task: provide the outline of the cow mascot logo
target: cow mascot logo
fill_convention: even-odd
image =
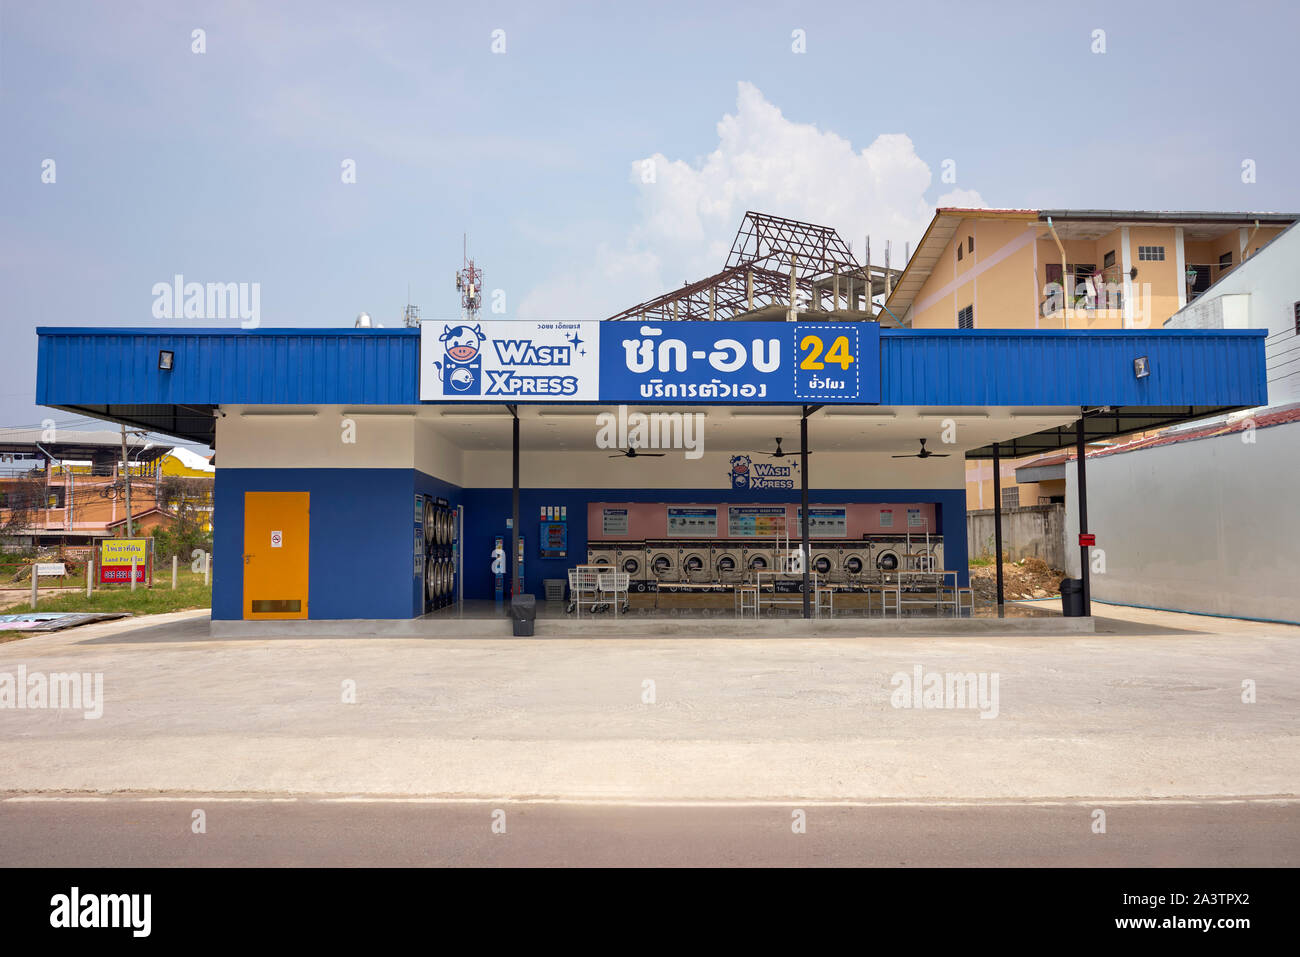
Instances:
[[[751,460],[748,455],[738,455],[730,457],[730,477],[733,489],[748,489],[750,485],[750,476]]]
[[[479,325],[446,325],[439,341],[443,344],[446,362],[434,362],[443,386],[443,394],[481,394],[482,347],[485,336]]]

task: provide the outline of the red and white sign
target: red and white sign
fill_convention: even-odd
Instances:
[[[1095,534],[1089,533],[1081,533],[1079,536],[1079,546],[1089,547],[1096,545],[1096,538]]]
[[[99,568],[99,580],[101,584],[130,583],[131,577],[131,566],[101,566]],[[136,583],[143,583],[147,581],[146,575],[147,571],[147,566],[136,564]]]

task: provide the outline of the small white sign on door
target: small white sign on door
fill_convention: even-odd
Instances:
[[[282,546],[282,531],[276,530],[271,532],[271,547],[278,548]]]

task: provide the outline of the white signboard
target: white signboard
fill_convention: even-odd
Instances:
[[[595,401],[599,399],[599,322],[494,320],[460,321],[421,322],[420,393],[421,401],[499,401],[512,399],[526,401]]]
[[[36,567],[38,577],[62,576],[66,574],[66,568],[64,563],[38,563]]]
[[[608,536],[624,536],[628,534],[629,527],[628,516],[628,508],[603,508],[602,513],[602,534]]]
[[[717,534],[717,509],[713,507],[667,507],[667,536],[671,538],[715,538]]]
[[[282,531],[278,530],[271,531],[271,538],[270,543],[272,548],[278,548],[282,547],[282,542],[283,538]]]

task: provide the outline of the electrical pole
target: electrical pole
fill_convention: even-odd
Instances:
[[[124,477],[127,538],[133,538],[133,532],[130,479],[129,472],[129,461],[127,455],[127,439],[125,425],[121,424],[122,464]]]

